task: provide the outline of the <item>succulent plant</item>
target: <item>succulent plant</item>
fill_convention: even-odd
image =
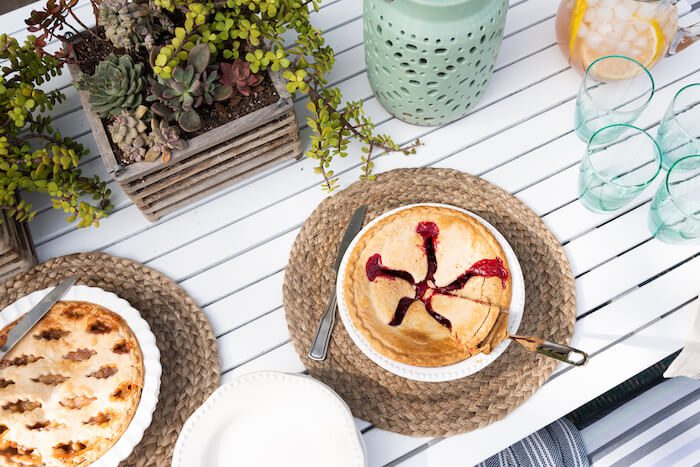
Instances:
[[[172,149],[183,149],[187,147],[187,142],[180,137],[180,132],[178,127],[169,125],[165,119],[159,122],[154,118],[151,119],[152,141],[152,145],[145,155],[145,159],[151,162],[155,161],[159,158],[165,163],[170,161]]]
[[[214,67],[210,67],[203,72],[201,80],[202,84],[202,96],[206,104],[209,105],[216,101],[222,101],[228,99],[233,93],[233,89],[231,86],[222,84],[219,77],[218,70]]]
[[[124,110],[112,120],[108,126],[108,130],[113,143],[117,145],[122,152],[126,161],[131,162],[136,162],[143,160],[150,143],[151,137],[149,133],[149,127],[144,119],[148,110],[147,106],[141,105],[135,111],[131,112]]]
[[[139,162],[144,160],[146,156],[148,147],[139,144],[132,146],[127,146],[122,149],[122,154],[121,156],[122,162],[129,164]]]
[[[211,55],[209,47],[205,44],[199,44],[191,49],[188,56],[186,67],[177,67],[173,70],[171,78],[154,80],[149,78],[149,93],[147,100],[153,103],[151,107],[152,112],[168,121],[175,120],[184,131],[193,132],[201,128],[201,119],[196,109],[204,103],[210,104],[214,102],[227,99],[232,93],[232,88],[222,84],[218,80],[218,74],[215,70],[209,71],[208,66]]]
[[[98,64],[95,73],[91,76],[82,74],[77,83],[78,89],[89,91],[89,101],[93,111],[101,117],[118,114],[124,109],[128,110],[138,107],[142,102],[142,93],[147,82],[143,76],[143,64],[134,62],[129,55],[116,56],[112,54]]]
[[[242,96],[249,96],[253,88],[261,84],[263,80],[263,76],[252,73],[250,69],[250,64],[246,61],[238,59],[231,63],[220,63],[221,77],[221,81],[224,85],[234,87]]]
[[[136,48],[141,42],[149,46],[153,44],[153,28],[148,4],[141,1],[117,0],[103,0],[99,7],[99,23],[104,26],[105,37],[116,47],[130,50]]]

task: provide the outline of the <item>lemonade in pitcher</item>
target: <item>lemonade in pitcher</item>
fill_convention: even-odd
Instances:
[[[673,42],[678,30],[678,14],[673,0],[562,0],[557,16],[556,26],[558,43],[574,68],[581,73],[596,59],[602,56],[616,54],[627,56],[636,60],[647,68],[652,67],[667,53]],[[638,69],[633,67],[618,66],[605,71],[607,79],[626,79],[638,73]]]

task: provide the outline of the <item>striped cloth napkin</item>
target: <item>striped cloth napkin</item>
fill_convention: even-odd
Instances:
[[[671,364],[664,374],[664,377],[669,378],[679,376],[684,376],[700,380],[700,309],[694,319],[695,322],[689,333],[685,347],[678,356]]]
[[[562,418],[507,448],[499,453],[478,464],[478,467],[516,467],[527,466],[550,467],[589,467],[590,463],[579,431],[568,419]]]

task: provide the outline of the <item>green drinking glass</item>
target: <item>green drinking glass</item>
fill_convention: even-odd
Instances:
[[[686,156],[700,154],[700,83],[695,83],[686,86],[679,90],[674,97],[658,129],[657,140],[663,152],[663,165],[666,170],[677,161]]]
[[[654,94],[655,86],[653,78],[648,70],[638,61],[622,55],[608,55],[597,59],[590,64],[585,73],[576,99],[575,120],[575,132],[582,141],[588,142],[594,133],[603,128],[615,124],[632,124],[647,106]],[[617,138],[626,128],[621,126],[616,128],[620,133],[608,131],[604,134],[611,141]]]
[[[642,129],[626,124],[613,124],[598,130],[591,138],[581,163],[579,175],[579,199],[584,206],[595,212],[605,213],[617,210],[632,200],[651,183],[661,170],[661,152],[654,138]]]
[[[700,243],[700,155],[691,155],[678,160],[673,164],[668,172],[665,180],[659,187],[652,201],[648,219],[649,229],[656,238],[666,243],[678,244],[683,243]]]

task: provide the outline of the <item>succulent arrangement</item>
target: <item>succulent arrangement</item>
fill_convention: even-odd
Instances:
[[[186,66],[179,65],[174,68],[170,77],[166,79],[159,77],[157,79],[149,78],[149,93],[147,100],[153,103],[150,108],[155,115],[169,121],[176,122],[183,131],[190,132],[200,130],[202,122],[197,110],[205,104],[212,105],[214,101],[224,101],[233,95],[233,88],[220,82],[216,65],[209,65],[211,56],[210,48],[205,44],[198,44],[191,49],[188,55]]]
[[[103,0],[99,7],[99,22],[104,28],[105,35],[116,47],[131,50],[142,44],[152,48],[154,39],[153,33],[154,29],[148,4],[144,2],[131,2],[127,0]]]
[[[237,104],[243,99],[253,98],[271,83],[265,82],[268,71],[281,72],[289,92],[308,94],[309,126],[313,133],[307,156],[318,160],[316,170],[323,178],[323,187],[330,191],[338,186],[338,178],[330,167],[334,156],[347,157],[350,141],[357,140],[363,143],[363,179],[373,179],[373,156],[377,151],[414,153],[418,140],[401,147],[387,135],[376,134],[374,125],[364,112],[361,101],[344,102],[339,89],[328,86],[327,75],[334,64],[334,53],[310,19],[311,10],[318,10],[320,1],[314,0],[91,0],[98,27],[84,34],[97,35],[115,51],[116,55],[108,57],[96,67],[94,74],[81,78],[78,85],[89,92],[92,107],[106,122],[113,145],[122,151],[122,164],[160,159],[167,163],[173,150],[186,147],[188,135],[201,130],[212,107]],[[46,38],[66,39],[61,31],[66,29],[78,30],[80,25],[69,25],[71,18],[78,19],[72,10],[77,0],[48,0],[45,10],[34,12],[28,23]],[[290,47],[284,46],[291,33],[294,38]],[[70,55],[70,46],[61,56]]]
[[[58,90],[48,92],[41,89],[41,84],[60,73],[60,60],[50,55],[36,52],[43,46],[35,36],[31,36],[21,45],[13,38],[0,33],[0,60],[5,61],[0,68],[0,207],[18,221],[29,221],[35,216],[36,210],[19,196],[20,191],[45,193],[51,197],[51,207],[65,211],[69,222],[77,221],[78,227],[97,226],[111,209],[110,192],[105,183],[97,177],[84,177],[78,167],[80,160],[88,151],[82,146],[53,128],[51,119],[44,115],[65,98]]]

